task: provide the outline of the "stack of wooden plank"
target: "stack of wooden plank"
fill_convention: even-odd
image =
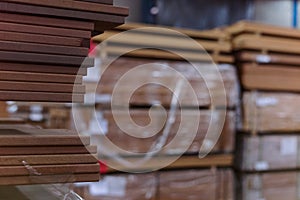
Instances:
[[[138,50],[127,53],[128,56],[136,57],[160,59],[173,60],[184,60],[186,59],[194,61],[210,61],[212,60],[217,63],[233,63],[234,61],[233,57],[231,54],[231,46],[228,34],[224,33],[221,29],[216,29],[205,31],[199,31],[184,29],[174,29],[176,28],[158,26],[156,27],[143,24],[138,24],[130,23],[119,26],[113,30],[104,32],[104,34],[93,37],[94,42],[101,42],[106,41],[106,46],[101,49],[101,54],[106,56],[117,55],[134,47],[138,49]],[[197,46],[188,45],[189,40],[188,37],[194,39],[196,43],[200,44],[203,49],[199,49]],[[127,30],[132,30],[128,33],[126,33],[126,37],[120,37],[110,38],[117,34]],[[162,49],[173,49],[182,54],[184,58]],[[166,28],[165,30],[158,28]],[[144,48],[148,46],[148,49]]]
[[[25,125],[0,125],[0,180],[0,185],[15,185],[34,184],[57,183],[79,182],[90,181],[95,181],[99,180],[99,167],[98,162],[95,156],[97,152],[97,148],[90,145],[90,138],[85,136],[79,136],[76,132],[64,130],[47,129],[41,129]]]
[[[98,183],[93,183],[87,186],[79,186],[74,190],[86,200],[94,200],[99,199],[108,200],[117,200],[126,199],[131,200],[135,199],[146,200],[180,200],[184,199],[195,200],[230,200],[234,199],[234,180],[232,171],[227,169],[204,169],[200,170],[165,171],[161,171],[156,173],[144,174],[131,174],[105,175],[103,179]],[[139,190],[136,189],[138,186]]]
[[[299,144],[298,140],[300,128],[299,123],[300,115],[298,103],[300,89],[299,84],[300,79],[297,75],[300,71],[300,64],[299,60],[300,50],[298,46],[300,43],[300,32],[299,30],[241,21],[226,30],[232,35],[233,47],[238,65],[242,88],[244,88],[242,108],[243,112],[240,127],[240,133],[238,137],[237,147],[236,168],[240,170],[238,196],[240,200],[261,199],[279,199],[286,198],[294,200],[299,199],[297,174],[299,167]]]
[[[82,83],[82,78],[86,73],[86,68],[93,65],[93,59],[86,59],[89,49],[89,41],[94,31],[102,32],[107,29],[112,28],[124,22],[124,18],[128,15],[128,10],[124,8],[116,7],[111,4],[103,4],[102,1],[96,2],[72,0],[56,0],[52,1],[42,0],[6,0],[0,2],[0,82],[0,100],[27,101],[68,102],[79,102],[83,101],[85,89]],[[82,70],[78,71],[84,60]]]

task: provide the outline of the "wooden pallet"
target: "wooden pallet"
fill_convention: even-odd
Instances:
[[[236,36],[242,34],[249,33],[257,35],[262,35],[276,37],[299,39],[300,39],[300,31],[296,29],[291,28],[281,27],[270,25],[259,23],[247,21],[241,21],[239,22],[226,28],[225,31],[230,34],[234,36]]]

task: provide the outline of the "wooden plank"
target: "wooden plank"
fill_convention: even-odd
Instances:
[[[277,39],[273,37],[258,36],[254,35],[250,35],[246,34],[247,35],[241,35],[237,37],[233,40],[233,48],[236,50],[247,49],[258,50],[276,52],[289,53],[300,54],[300,41],[288,39]]]
[[[242,51],[237,53],[236,59],[240,61],[241,62],[247,62],[266,63],[282,64],[287,65],[300,65],[300,59],[299,55],[293,55],[278,53],[271,53],[269,52],[266,54],[261,53],[261,52]]]
[[[2,156],[15,155],[46,155],[65,154],[84,154],[88,153],[95,154],[97,153],[97,147],[95,146],[29,146],[27,147],[0,147],[0,155]]]
[[[34,82],[53,83],[77,84],[81,84],[82,82],[82,76],[73,75],[55,74],[40,73],[22,72],[4,71],[0,71],[0,81],[15,81]]]
[[[232,63],[235,61],[234,60],[233,56],[229,55],[217,54],[209,55],[211,54],[203,54],[195,52],[190,51],[178,50],[177,52],[184,56],[182,57],[169,52],[155,49],[141,49],[134,51],[130,51],[132,50],[130,47],[126,46],[107,46],[103,49],[101,49],[101,54],[103,55],[110,56],[120,55],[124,53],[125,52],[129,52],[125,55],[131,57],[143,58],[147,58],[173,60],[184,60],[183,57],[186,59],[194,61],[205,62],[211,62],[213,61],[219,63]]]
[[[10,126],[6,126],[0,125],[0,147],[23,147],[28,146],[26,147],[39,146],[74,146],[81,145],[81,146],[90,144],[90,138],[87,136],[80,136],[75,133],[69,132],[65,130],[60,130],[60,131],[48,129],[37,129],[31,128],[13,129],[15,125]]]
[[[38,26],[44,27],[42,26],[52,27],[65,28],[63,29],[70,28],[68,29],[85,30],[90,31],[94,30],[94,23],[92,22],[76,20],[63,19],[46,17],[40,16],[25,15],[19,14],[0,12],[0,21],[5,22],[10,22],[16,24],[39,25]],[[49,34],[46,31],[45,34]],[[83,34],[86,35],[87,33]]]
[[[184,37],[170,37],[166,36],[149,34],[149,35],[136,32],[125,33],[124,37],[112,37],[120,32],[114,31],[107,31],[100,35],[94,37],[91,39],[95,42],[101,42],[106,40],[110,43],[113,43],[123,45],[137,46],[157,48],[170,48],[193,51],[197,51],[197,53],[201,54],[201,52],[205,50],[207,51],[230,52],[231,50],[231,44],[228,42],[220,42],[205,40],[194,40],[197,42],[205,49],[203,49],[195,45],[193,46],[191,45],[191,41]]]
[[[30,14],[41,15],[46,16],[50,16],[62,18],[78,19],[82,20],[101,21],[113,23],[117,23],[122,24],[124,21],[124,16],[120,16],[109,14],[90,12],[71,10],[62,9],[45,7],[39,6],[26,5],[22,4],[4,2],[0,2],[0,11],[17,13]]]
[[[93,12],[110,14],[124,16],[128,16],[129,13],[127,8],[118,7],[110,5],[102,4],[98,3],[86,2],[70,0],[63,0],[65,1],[57,0],[50,0],[52,1],[44,0],[4,0],[2,1],[10,2],[26,4],[33,5],[41,6],[45,6],[59,8],[74,10],[79,10]]]
[[[297,29],[276,26],[265,24],[254,22],[245,21],[241,21],[225,29],[226,31],[227,32],[231,34],[236,35],[244,33],[252,33],[257,34],[274,36],[288,38],[295,38],[300,39],[300,31]]]
[[[97,3],[106,4],[113,5],[113,0],[78,0],[76,1],[81,1],[90,2]]]
[[[6,81],[0,81],[0,90],[3,91],[24,91],[41,92],[45,92],[62,93],[66,93],[83,94],[85,93],[85,86],[76,84],[63,84],[35,82],[26,82]]]
[[[156,28],[160,28],[159,30],[157,29],[158,30],[149,29],[139,30],[139,32],[151,34],[170,35],[168,36],[173,35],[174,37],[174,34],[169,34],[172,32],[165,30],[163,30],[163,28],[168,29],[179,32],[193,38],[198,39],[220,40],[229,40],[229,34],[224,31],[220,29],[204,30],[206,31],[200,30],[202,31],[196,30],[179,28],[171,27],[160,25],[159,26],[139,23],[134,23],[130,22],[119,26],[114,29],[117,30],[130,30],[140,28],[149,28],[153,27]],[[176,34],[177,36],[180,34]]]
[[[96,157],[96,155],[86,154],[71,154],[65,155],[59,154],[61,155],[28,155],[8,156],[0,156],[0,166],[24,166],[23,160],[24,162],[25,160],[28,165],[49,165],[70,164],[93,164],[98,163]]]
[[[246,89],[253,90],[259,89],[260,90],[283,91],[287,91],[296,92],[300,91],[300,69],[296,67],[281,66],[275,65],[259,65],[243,64],[241,67],[242,79],[241,77],[243,87]]]
[[[81,47],[83,44],[83,39],[77,38],[64,37],[54,36],[50,36],[33,34],[19,33],[14,32],[0,31],[0,40],[5,41],[14,41],[25,42],[43,44],[55,44],[59,46],[72,46]]]
[[[72,56],[58,55],[41,54],[37,53],[16,52],[14,52],[0,51],[0,61],[5,61],[16,62],[41,64],[42,63],[50,64],[63,65],[69,65],[78,68],[84,63],[85,64],[89,67],[94,65],[94,59],[89,58],[85,57]]]
[[[0,20],[0,30],[5,31],[15,32],[24,33],[30,33],[42,35],[62,36],[69,37],[85,38],[88,39],[92,36],[90,31],[78,30],[71,29],[59,28],[43,26],[30,25],[13,23],[1,22],[1,18]],[[1,6],[1,1],[0,4]]]
[[[42,175],[51,175],[68,174],[72,174],[93,173],[99,173],[99,168],[100,170],[99,164],[74,164],[72,165],[42,165],[32,166],[36,171]],[[32,175],[30,171],[24,166],[8,166],[4,167],[0,167],[0,177],[15,176],[28,176]]]
[[[73,102],[82,103],[84,100],[84,95],[79,94],[65,93],[53,93],[33,92],[29,92],[9,91],[0,91],[0,101],[19,101],[46,102],[60,102],[69,103]]]
[[[233,162],[233,156],[228,154],[223,154],[225,155],[213,155],[205,156],[207,157],[201,159],[197,156],[183,156],[165,168],[163,169],[175,169],[194,168],[215,167],[228,167],[232,166]],[[115,168],[124,170],[129,171],[133,170],[136,172],[137,170],[140,171],[155,169],[159,168],[162,165],[160,164],[166,162],[167,160],[171,160],[174,158],[165,156],[160,156],[162,157],[155,157],[151,159],[142,166],[139,166],[129,169],[117,163],[110,160],[107,162],[107,160],[100,160],[104,163],[111,163],[112,161],[115,167]],[[130,157],[132,158],[127,158],[125,159],[131,163],[139,162],[138,161],[142,158],[136,158]],[[116,170],[109,167],[107,172],[115,172]]]
[[[36,184],[44,184],[59,183],[63,183],[84,182],[88,182],[99,181],[100,176],[99,173],[95,173],[97,174],[81,174],[69,175],[71,174],[64,175],[60,175],[30,176],[20,176],[4,177],[0,177],[0,185],[6,185],[4,186],[11,185],[26,185],[31,184],[29,185]]]
[[[50,65],[44,65],[30,64],[16,63],[0,62],[0,71],[5,71],[24,72],[40,73],[57,74],[66,74],[75,75],[77,74],[82,76],[86,76],[87,74],[87,68],[85,67],[80,68],[80,69],[73,67],[64,66]]]
[[[4,41],[0,41],[0,51],[4,51],[23,52],[44,53],[48,54],[63,55],[82,56],[80,57],[87,56],[89,51],[89,49],[88,48],[80,47],[60,46],[56,45],[48,45],[38,44],[28,43],[18,42]]]

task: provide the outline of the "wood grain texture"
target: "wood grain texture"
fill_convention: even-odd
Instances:
[[[50,0],[52,1],[44,0],[4,0],[2,1],[19,3],[32,5],[43,6],[53,7],[66,9],[71,10],[79,10],[93,12],[100,13],[104,13],[117,15],[126,16],[129,14],[128,9],[114,6],[97,3],[77,1],[71,0],[66,0],[62,1],[58,0]]]
[[[45,26],[41,26],[22,24],[2,22],[0,18],[0,30],[5,31],[15,32],[24,33],[28,33],[46,35],[61,36],[70,37],[85,38],[89,39],[91,37],[91,33],[90,31],[78,30],[62,28],[49,27]]]
[[[47,16],[51,16],[55,17],[64,18],[78,19],[92,21],[101,21],[113,23],[120,23],[120,24],[124,23],[124,16],[116,16],[118,15],[100,13],[90,12],[63,9],[46,7],[29,5],[25,5],[21,4],[4,2],[0,2],[0,11],[18,13],[29,14],[33,14]]]
[[[16,63],[4,62],[0,62],[0,71],[5,71],[22,72],[41,73],[56,74],[54,75],[60,74],[71,75],[75,75],[77,74],[83,76],[87,75],[87,69],[86,67],[82,67],[79,69],[75,67],[70,67],[63,65],[62,66],[56,65],[51,65],[43,64],[45,65],[30,64]]]
[[[95,154],[97,153],[97,147],[95,146],[29,146],[25,147],[19,146],[21,147],[0,147],[0,155],[2,156],[15,155],[46,155],[67,154],[84,154],[88,153]]]
[[[62,155],[32,155],[24,156],[26,155],[10,156],[0,156],[0,166],[24,166],[23,161],[24,161],[29,165],[50,165],[71,164],[89,164],[87,163],[93,164],[97,163],[97,160],[95,155],[87,154],[72,154],[64,155],[60,154]]]
[[[283,66],[277,65],[259,65],[243,64],[241,67],[241,76],[242,84],[244,88],[250,90],[254,90],[259,89],[259,90],[282,91],[287,91],[296,92],[300,91],[300,69],[296,67],[290,67],[282,65]]]
[[[8,22],[18,24],[36,25],[40,26],[44,28],[44,26],[49,27],[54,27],[68,29],[84,30],[91,31],[94,29],[94,23],[92,22],[76,20],[63,19],[57,18],[46,17],[40,16],[26,15],[10,13],[1,12],[0,15],[0,21],[4,22]],[[87,33],[83,34],[86,35]]]
[[[81,84],[82,82],[82,76],[73,75],[55,74],[40,73],[22,72],[4,71],[0,71],[0,81],[18,81],[33,82],[52,83],[76,84]]]
[[[0,61],[9,62],[16,62],[40,64],[48,64],[65,65],[69,65],[78,68],[83,64],[89,67],[94,65],[94,59],[89,58],[85,57],[73,56],[57,55],[53,55],[36,53],[16,52],[0,51]]]
[[[46,44],[62,46],[70,46],[81,47],[83,43],[83,39],[78,38],[74,38],[57,36],[51,36],[32,34],[21,33],[4,31],[0,31],[0,40],[5,41],[9,41],[24,42],[42,44]]]
[[[30,176],[18,176],[4,177],[0,177],[0,185],[24,185],[41,184],[62,183],[84,182],[92,182],[99,181],[100,176],[98,172],[94,174],[83,174],[69,175],[71,174],[64,175],[60,175]]]
[[[38,44],[21,42],[1,41],[0,42],[0,51],[4,51],[23,52],[44,53],[47,54],[64,55],[81,56],[81,57],[88,56],[88,52],[89,52],[88,48],[80,47],[60,46],[56,45],[44,44]]]
[[[68,174],[72,174],[93,173],[98,173],[100,168],[98,164],[76,164],[72,165],[42,165],[32,166],[36,171],[42,175],[51,175]],[[8,166],[4,167],[0,167],[0,177],[15,176],[27,176],[32,175],[30,171],[24,166]]]
[[[27,129],[23,128],[22,130],[9,129],[5,129],[1,128],[0,131],[0,147],[10,147],[14,146],[23,147],[27,146],[28,147],[35,146],[39,147],[44,146],[74,146],[81,145],[81,146],[90,144],[90,138],[86,136],[80,136],[69,133],[63,130],[59,131],[44,129]]]
[[[52,83],[32,82],[26,82],[6,81],[0,81],[0,91],[24,91],[31,92],[29,91],[36,92],[41,92],[66,93],[83,94],[85,93],[85,86],[76,84],[60,84]]]

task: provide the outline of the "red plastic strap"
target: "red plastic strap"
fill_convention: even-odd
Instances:
[[[93,55],[96,53],[92,51],[96,48],[97,44],[95,43],[91,40],[90,41],[90,45],[89,54]]]
[[[100,161],[98,161],[100,165],[100,174],[106,174],[108,171],[108,167],[104,162]]]

